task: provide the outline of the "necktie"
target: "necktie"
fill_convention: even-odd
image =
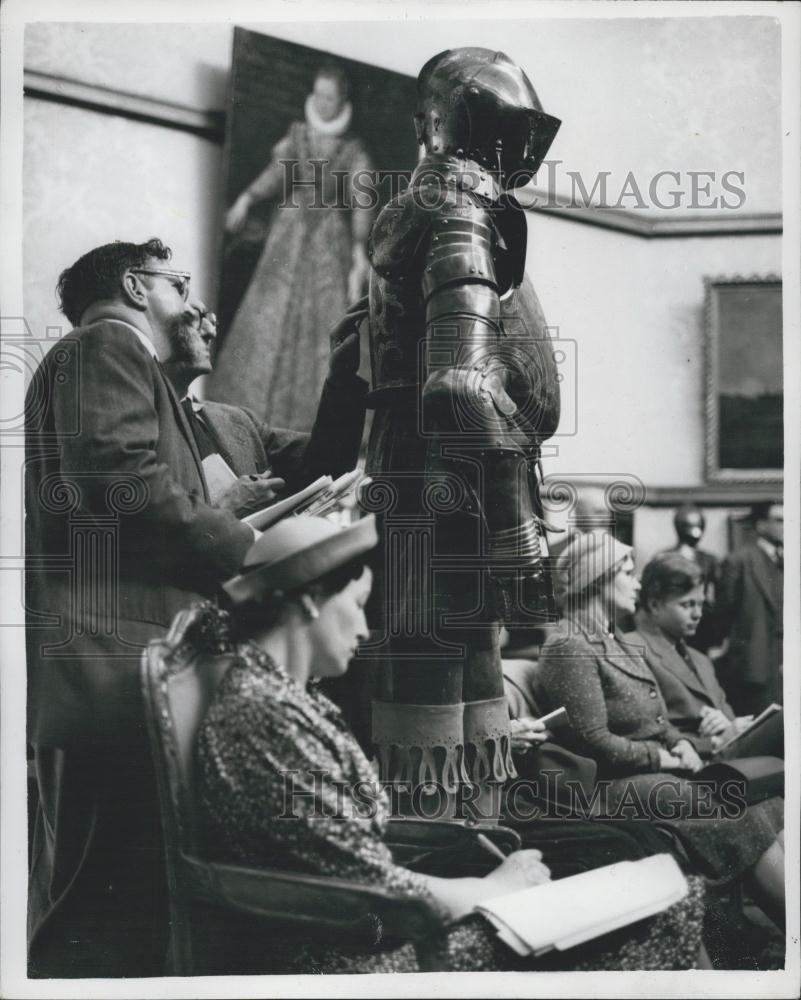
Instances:
[[[198,416],[194,409],[192,401],[188,396],[181,401],[182,407],[189,423],[191,429],[202,460],[218,451],[202,420]]]
[[[675,646],[676,650],[691,670],[696,677],[698,677],[698,673],[687,646],[683,639],[679,639]]]

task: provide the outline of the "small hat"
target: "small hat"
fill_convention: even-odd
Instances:
[[[621,542],[606,532],[592,531],[585,533],[576,533],[558,559],[555,568],[556,577],[562,596],[577,595],[583,592],[593,583],[616,567],[633,551],[632,547]]]
[[[241,574],[224,583],[223,588],[235,604],[251,598],[258,598],[268,592],[284,592],[296,590],[320,578],[330,571],[371,550],[379,542],[374,515],[368,515],[349,527],[342,528],[323,517],[303,515],[286,517],[265,531],[253,544],[246,554]]]

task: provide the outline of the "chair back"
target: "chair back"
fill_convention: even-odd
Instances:
[[[548,710],[545,706],[547,700],[544,696],[538,661],[530,659],[502,659],[504,690],[509,708],[511,718],[538,718]]]
[[[213,696],[232,659],[231,655],[199,655],[185,641],[186,630],[196,620],[196,610],[191,608],[178,615],[165,638],[151,642],[143,654],[142,685],[156,768],[168,859],[173,852],[202,853],[202,840],[193,791],[195,787],[195,744],[197,733]]]
[[[422,970],[447,968],[442,919],[426,900],[337,879],[250,868],[207,860],[194,797],[196,736],[214,694],[232,661],[232,654],[201,655],[187,639],[187,631],[204,613],[201,605],[178,614],[166,638],[152,642],[142,654],[141,683],[161,806],[171,925],[170,968],[175,975],[248,973],[260,971],[273,933],[295,930],[303,941],[333,935],[336,940],[376,941],[376,925],[387,941],[414,941]]]

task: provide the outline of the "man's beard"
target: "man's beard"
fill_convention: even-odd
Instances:
[[[192,320],[187,318],[184,313],[172,319],[168,333],[171,350],[170,363],[172,367],[188,372],[194,372],[200,374],[207,372],[210,368],[208,352],[200,336],[199,329]]]

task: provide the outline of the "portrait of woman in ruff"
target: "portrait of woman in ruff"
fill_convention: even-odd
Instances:
[[[206,393],[211,399],[247,407],[275,426],[310,431],[327,368],[330,347],[326,335],[331,316],[337,316],[366,292],[369,267],[365,247],[374,216],[392,186],[382,193],[381,176],[406,171],[414,164],[415,147],[397,126],[398,117],[413,112],[413,82],[409,78],[237,28],[235,34],[227,146],[227,174],[220,303],[220,345]],[[366,337],[361,349],[367,361]]]

